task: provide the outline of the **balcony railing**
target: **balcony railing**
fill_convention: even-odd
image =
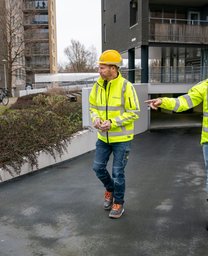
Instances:
[[[50,65],[48,64],[27,64],[26,66],[26,70],[49,70],[50,69]]]
[[[149,40],[155,42],[187,43],[202,44],[208,44],[208,21],[200,20],[195,21],[195,20],[170,19],[153,18],[150,18],[150,35]]]
[[[26,0],[24,6],[24,10],[44,10],[48,9],[48,1],[46,0],[40,1],[36,1]]]
[[[25,49],[25,55],[28,56],[43,55],[49,55],[49,49],[47,48],[45,49],[41,49],[37,50],[31,49]]]
[[[193,83],[198,82],[207,78],[208,76],[208,67],[206,66],[199,66],[173,67],[166,67],[162,66],[164,67],[150,67],[149,70],[149,82],[154,83],[162,82],[163,83]]]
[[[197,83],[200,81],[208,78],[208,66],[195,66],[177,67],[173,67],[158,66],[154,67],[149,67],[149,75],[148,79],[149,83]],[[121,72],[124,77],[128,79],[128,76],[129,72],[134,72],[135,78],[135,82],[141,82],[141,69],[137,68],[133,70],[129,70],[122,67]]]
[[[34,25],[32,26],[36,25],[40,26],[41,25],[48,26],[48,21],[46,20],[40,20],[32,19],[28,19],[24,21],[24,26],[29,26]]]
[[[49,40],[49,33],[41,33],[43,34],[39,33],[26,33],[24,37],[25,37],[25,40],[32,40],[30,41],[36,40],[34,41],[43,40]]]

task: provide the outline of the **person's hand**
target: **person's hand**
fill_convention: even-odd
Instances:
[[[101,130],[104,132],[108,131],[111,127],[111,123],[110,120],[107,120],[103,121],[100,127],[100,131]]]
[[[101,119],[97,117],[94,122],[93,125],[96,129],[100,129],[100,127],[102,124],[102,120]]]
[[[162,104],[162,100],[159,98],[155,98],[157,99],[146,100],[145,103],[147,103],[152,109],[157,110],[160,105]]]

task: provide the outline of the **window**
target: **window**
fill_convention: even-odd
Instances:
[[[40,29],[39,28],[38,33],[43,34],[45,34],[49,32],[49,29]]]
[[[40,0],[36,1],[38,0],[35,1],[35,7],[37,8],[41,8],[39,9],[44,8],[42,9],[47,8],[47,1],[45,0],[46,1],[42,0],[44,1],[38,1]]]
[[[194,12],[190,11],[188,14],[188,21],[189,19],[188,24],[194,25],[199,24],[200,24],[200,12]]]
[[[138,1],[136,0],[132,0],[130,3],[130,27],[136,24],[137,23],[138,15]]]
[[[35,15],[35,20],[34,18],[33,23],[40,24],[47,24],[48,22],[48,15],[43,15],[39,14],[41,15]]]
[[[114,14],[114,23],[116,23],[116,18],[117,20],[116,14]]]

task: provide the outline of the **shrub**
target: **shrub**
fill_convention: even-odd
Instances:
[[[33,98],[39,95],[40,94],[28,94],[30,95],[21,96],[23,97],[18,97],[15,103],[10,106],[10,109],[20,109],[33,108],[35,104],[33,101]]]
[[[60,86],[54,86],[56,87],[52,87],[47,90],[47,95],[51,96],[54,95],[65,95],[66,93],[66,91],[62,88],[58,87]]]
[[[42,94],[27,97],[16,102],[12,108],[4,112],[0,117],[0,136],[1,140],[0,147],[0,166],[11,173],[9,168],[12,167],[18,173],[25,162],[29,161],[32,167],[37,165],[37,157],[40,150],[48,153],[55,157],[54,152],[57,151],[61,155],[65,149],[66,142],[69,141],[73,133],[82,129],[81,102],[70,102],[65,95],[57,95],[49,96]],[[26,108],[23,110],[23,102],[27,101]]]

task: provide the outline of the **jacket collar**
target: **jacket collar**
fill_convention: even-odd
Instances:
[[[118,76],[114,79],[109,81],[108,84],[110,82],[111,83],[115,83],[122,77],[120,72],[118,72]],[[102,87],[103,87],[104,80],[103,80],[101,76],[100,76],[97,81],[98,84]]]

